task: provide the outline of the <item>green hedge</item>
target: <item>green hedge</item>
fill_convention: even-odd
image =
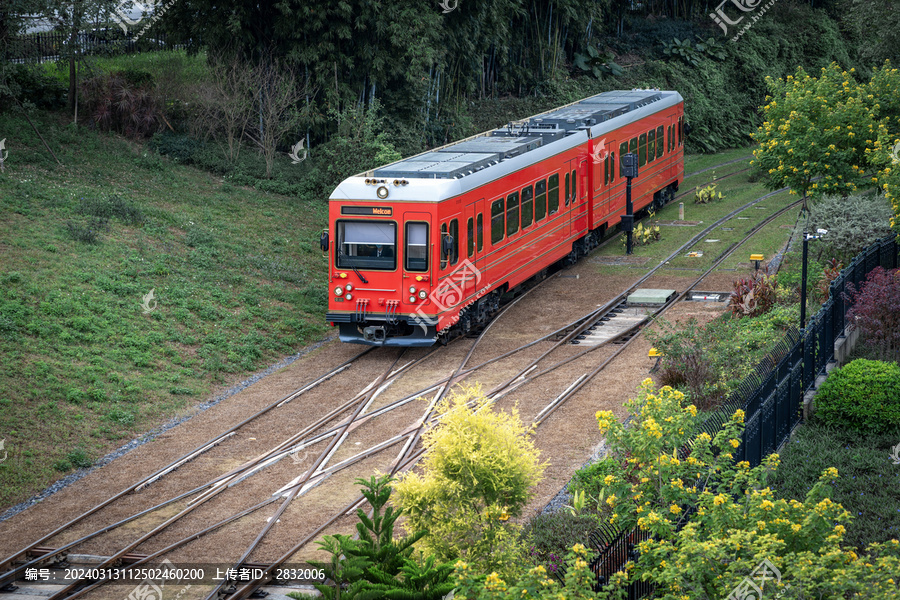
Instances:
[[[816,418],[827,424],[868,433],[885,433],[900,427],[900,364],[862,359],[857,359],[831,373],[819,390],[816,396]]]

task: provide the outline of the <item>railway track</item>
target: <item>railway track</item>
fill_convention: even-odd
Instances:
[[[103,565],[130,564],[134,566],[148,564],[204,536],[210,535],[282,500],[234,565],[236,569],[253,563],[250,558],[294,500],[333,475],[403,442],[403,448],[390,464],[392,474],[411,469],[424,452],[417,445],[423,428],[434,420],[433,409],[449,389],[487,367],[543,343],[550,346],[506,381],[487,392],[494,402],[601,347],[592,345],[550,364],[553,353],[568,346],[582,334],[621,307],[623,297],[665,266],[665,262],[697,243],[714,228],[757,203],[785,190],[779,190],[750,202],[705,229],[637,281],[632,288],[600,307],[547,334],[475,365],[468,366],[480,342],[503,315],[498,315],[480,334],[452,373],[400,398],[375,407],[374,403],[388,387],[424,364],[437,350],[433,350],[397,368],[403,353],[395,357],[381,375],[351,399],[268,450],[220,476],[56,548],[48,542],[126,496],[136,494],[231,437],[240,428],[275,409],[284,406],[345,371],[374,349],[367,349],[201,445],[0,562],[0,587],[14,582],[26,568],[64,557],[71,549],[158,510],[191,499],[177,514],[109,556]],[[138,547],[223,493],[291,455],[330,440],[300,477],[294,479],[267,498],[212,523],[149,554],[135,554]],[[424,414],[386,440],[329,466],[352,432],[388,413],[408,406],[414,399],[425,396],[432,397]],[[623,352],[646,320],[627,330],[620,338],[630,333],[630,337],[592,370],[581,375],[532,418],[537,428]],[[362,496],[357,497],[307,534],[274,562],[264,562],[272,568],[284,563],[363,502]],[[239,586],[233,581],[221,581],[206,597],[247,598],[266,582],[261,580]],[[794,203],[760,223],[740,242],[727,249],[689,288],[658,311],[657,316],[681,299],[756,231],[791,207]],[[53,594],[52,599],[78,598],[102,585],[103,581],[80,580]]]

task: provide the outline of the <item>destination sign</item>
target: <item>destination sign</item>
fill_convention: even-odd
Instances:
[[[392,207],[378,207],[356,206],[341,206],[341,215],[364,215],[387,216],[392,216]]]

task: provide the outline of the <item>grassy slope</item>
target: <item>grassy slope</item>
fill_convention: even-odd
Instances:
[[[0,114],[0,137],[7,137],[8,160],[5,174],[0,174],[0,436],[10,457],[0,464],[0,508],[21,501],[74,466],[83,465],[118,446],[120,440],[158,424],[208,396],[211,391],[324,336],[325,262],[317,246],[317,233],[326,221],[326,204],[301,204],[298,200],[230,186],[210,174],[175,165],[121,139],[66,125],[62,116],[32,117],[64,166],[56,166],[24,119]],[[101,206],[114,195],[141,211],[143,222],[135,225],[113,215],[94,245],[72,239],[67,226],[87,227],[94,218],[85,213],[85,205]],[[142,306],[143,296],[155,289],[156,309],[145,315]]]

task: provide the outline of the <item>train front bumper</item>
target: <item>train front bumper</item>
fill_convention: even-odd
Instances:
[[[425,319],[399,315],[393,316],[390,320],[377,318],[367,315],[363,320],[359,320],[356,314],[349,313],[326,313],[326,320],[339,327],[339,337],[342,342],[376,346],[411,347],[429,347],[435,344],[437,336],[436,326]]]

